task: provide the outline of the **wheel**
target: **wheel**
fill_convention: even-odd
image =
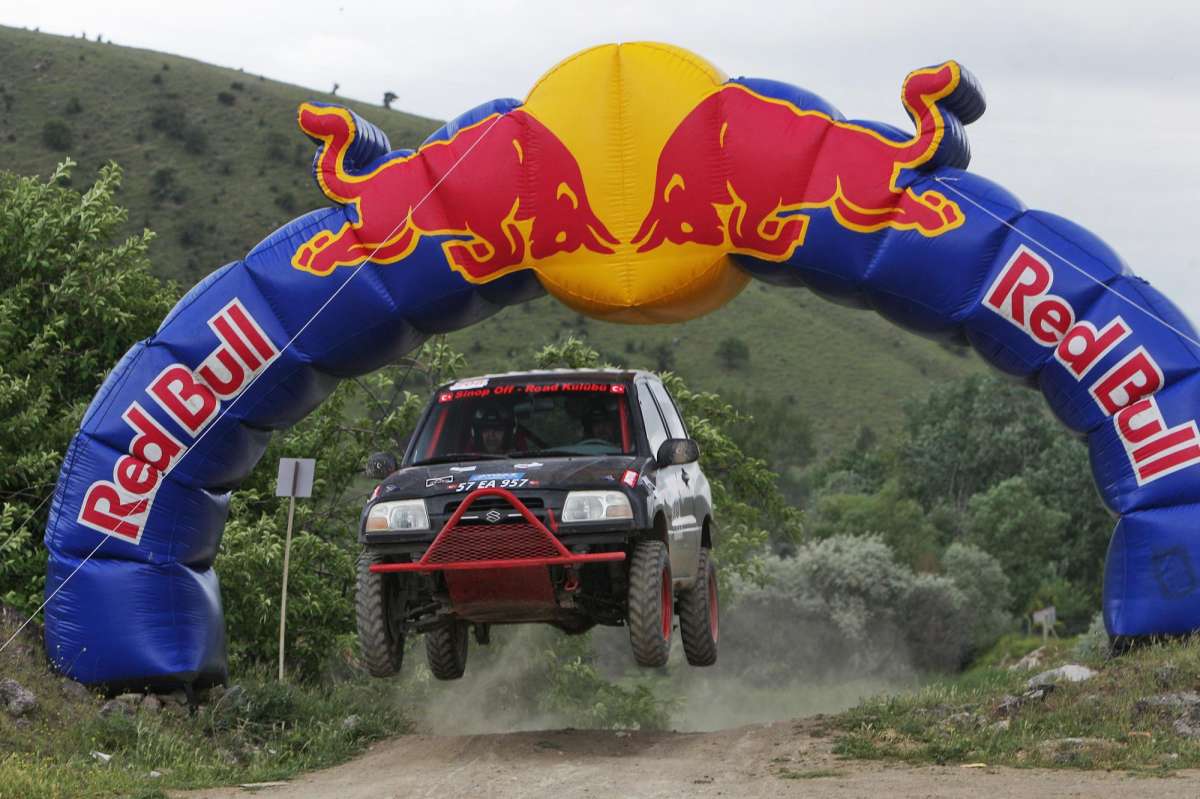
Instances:
[[[456,621],[449,624],[429,630],[425,635],[427,662],[434,677],[440,680],[453,680],[461,678],[465,671],[468,652],[468,638],[469,626],[466,622]]]
[[[666,545],[658,541],[643,541],[636,544],[630,564],[627,618],[631,645],[636,662],[644,667],[661,667],[666,665],[670,652],[673,618],[673,592],[669,558]]]
[[[693,666],[711,666],[716,662],[719,631],[719,616],[716,569],[709,549],[701,549],[697,578],[690,588],[680,591],[678,599],[678,611],[682,643],[688,663]]]
[[[370,564],[383,562],[381,558],[367,550],[362,550],[357,561],[356,610],[357,629],[363,660],[370,674],[376,677],[386,677],[396,674],[401,668],[404,648],[403,615],[404,608],[400,586],[400,576],[395,574],[377,574],[369,571]]]

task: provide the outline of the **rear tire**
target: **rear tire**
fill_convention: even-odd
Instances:
[[[690,588],[680,591],[678,599],[678,612],[682,643],[688,663],[693,666],[711,666],[717,662],[719,630],[719,616],[716,569],[711,557],[711,549],[701,549],[697,578]]]
[[[400,575],[371,573],[369,569],[370,565],[383,562],[381,557],[367,550],[362,550],[357,561],[356,608],[357,630],[363,661],[369,673],[375,677],[389,677],[400,671],[404,648],[404,634],[400,627],[404,608],[394,606],[398,604],[395,582]]]
[[[459,621],[455,621],[449,624],[429,630],[425,635],[426,652],[428,665],[434,677],[439,680],[453,680],[461,678],[465,671],[469,642],[469,624]]]
[[[631,645],[636,662],[643,667],[664,667],[669,659],[673,622],[673,590],[668,550],[664,543],[657,541],[642,541],[637,544],[633,553],[629,575],[627,620]]]

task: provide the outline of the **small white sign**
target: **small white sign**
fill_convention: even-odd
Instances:
[[[304,498],[311,497],[315,468],[315,459],[293,458],[281,458],[279,462],[279,469],[277,479],[276,496]]]
[[[1056,623],[1056,610],[1055,606],[1050,606],[1032,613],[1034,625],[1043,625],[1047,627],[1053,627]]]
[[[454,391],[476,389],[482,388],[488,385],[488,378],[481,378],[479,379],[463,380],[452,384],[449,388],[450,391]]]

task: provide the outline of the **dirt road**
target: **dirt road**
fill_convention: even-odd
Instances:
[[[1117,773],[994,768],[914,767],[838,759],[831,754],[832,742],[821,734],[819,722],[807,720],[750,726],[710,733],[623,733],[571,730],[467,736],[405,736],[376,744],[366,755],[350,763],[302,777],[287,785],[254,791],[253,796],[270,799],[453,799],[457,797],[520,797],[524,799],[570,799],[578,797],[731,797],[751,799],[787,796],[822,797],[948,798],[985,796],[989,799],[1042,799],[1046,797],[1087,797],[1091,799],[1127,799],[1131,797],[1200,797],[1200,772],[1187,772],[1168,778],[1132,777]],[[174,794],[189,799],[228,799],[252,795],[236,787]]]

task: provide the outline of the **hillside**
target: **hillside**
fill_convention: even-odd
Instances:
[[[166,54],[0,27],[0,167],[24,174],[47,174],[67,155],[79,162],[73,181],[84,186],[101,163],[114,159],[126,169],[121,201],[130,211],[130,231],[148,227],[159,233],[150,251],[157,273],[189,286],[211,270],[240,256],[279,225],[324,201],[310,177],[311,143],[294,127],[295,108],[303,99],[342,102],[332,95]],[[982,369],[977,359],[902,332],[876,316],[825,303],[806,291],[786,291],[753,284],[727,307],[700,321],[662,327],[630,327],[587,320],[547,298],[525,307],[509,309],[492,320],[450,337],[468,355],[472,372],[512,368],[511,358],[566,332],[582,334],[609,359],[630,365],[675,368],[697,388],[741,391],[775,397],[791,395],[814,420],[818,445],[827,449],[865,423],[881,433],[898,421],[903,399],[926,391],[930,384]],[[351,101],[349,106],[387,130],[394,147],[414,146],[439,124],[434,120]],[[739,338],[749,349],[749,362],[733,372],[715,354],[722,340]]]
[[[295,126],[296,107],[305,100],[344,103],[387,130],[394,147],[416,146],[439,122],[374,106],[163,53],[0,27],[0,166],[25,174],[49,174],[66,155],[78,162],[73,183],[86,186],[100,165],[114,159],[126,170],[121,202],[130,210],[130,230],[149,227],[159,235],[150,250],[157,271],[188,286],[213,269],[239,257],[279,225],[324,202],[311,178],[312,144]],[[48,125],[60,132],[47,135]]]

